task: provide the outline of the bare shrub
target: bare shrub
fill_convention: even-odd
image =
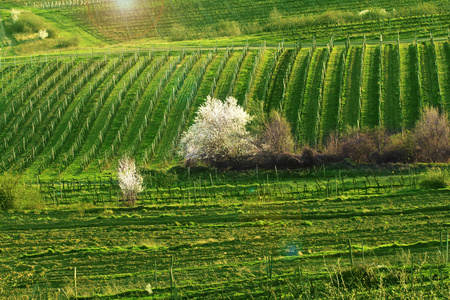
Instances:
[[[448,161],[450,150],[450,141],[449,136],[450,130],[447,113],[440,114],[436,108],[432,107],[428,107],[423,110],[417,123],[414,129],[414,133],[413,133],[416,146],[417,161],[428,162],[444,162]]]
[[[407,132],[395,134],[390,136],[388,142],[384,147],[378,154],[376,158],[376,163],[410,163],[414,162],[415,158],[415,148],[414,139],[412,133],[407,131]]]
[[[274,155],[284,153],[292,153],[294,150],[294,140],[292,134],[290,125],[288,121],[280,113],[276,111],[272,111],[268,120],[264,122],[262,130],[257,140],[257,145],[261,152],[266,155]]]

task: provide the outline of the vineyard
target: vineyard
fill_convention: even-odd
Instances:
[[[299,36],[310,41],[314,37],[322,41],[328,39],[332,34],[342,37],[350,36],[362,40],[364,35],[373,40],[377,39],[381,32],[387,38],[396,39],[397,33],[412,40],[415,36],[427,37],[431,31],[436,36],[446,36],[450,18],[450,12],[446,1],[423,1],[411,0],[405,1],[397,0],[393,1],[379,0],[368,3],[354,0],[344,2],[335,0],[322,3],[305,0],[299,1],[271,0],[246,1],[174,0],[92,0],[40,1],[6,0],[0,8],[0,16],[4,19],[9,16],[8,8],[20,8],[31,11],[58,27],[64,34],[81,37],[81,46],[96,46],[112,45],[122,42],[155,44],[161,41],[178,41],[232,37],[243,37],[241,41],[250,40],[252,45],[262,43],[265,39],[275,42],[283,37],[288,41],[296,41]]]
[[[22,172],[31,176],[42,175],[61,175],[65,177],[85,171],[101,172],[113,169],[117,159],[127,153],[134,156],[141,165],[169,162],[176,158],[177,144],[183,131],[191,124],[197,107],[210,95],[223,99],[232,95],[251,113],[263,103],[265,112],[275,109],[281,111],[291,123],[298,144],[322,147],[332,131],[340,132],[348,126],[365,127],[385,126],[391,133],[411,128],[415,123],[422,108],[428,105],[435,106],[441,111],[449,108],[449,94],[448,77],[450,50],[449,41],[435,41],[432,37],[425,41],[409,43],[383,43],[381,37],[378,44],[354,43],[348,38],[344,46],[335,45],[332,38],[326,47],[318,47],[313,40],[311,47],[303,48],[300,43],[287,47],[282,41],[275,49],[263,45],[255,49],[248,46],[193,50],[177,49],[162,51],[143,50],[117,53],[106,52],[83,55],[14,57],[4,58],[0,61],[0,104],[1,110],[0,129],[0,166],[3,171]]]
[[[97,299],[102,296],[112,299],[171,298],[213,299],[230,297],[234,299],[266,298],[272,295],[309,299],[356,296],[362,298],[377,298],[380,292],[388,298],[401,294],[408,298],[447,297],[449,281],[448,254],[448,190],[423,190],[419,185],[424,167],[392,166],[388,168],[320,168],[313,170],[252,170],[247,173],[199,169],[182,169],[167,171],[152,171],[146,174],[146,189],[139,197],[137,207],[116,206],[120,193],[114,179],[109,174],[98,174],[82,180],[41,180],[31,183],[45,194],[47,209],[39,212],[3,212],[0,224],[0,272],[5,275],[0,278],[0,294],[10,298],[23,297],[58,299]],[[363,274],[367,280],[361,280],[357,274]],[[342,282],[334,281],[342,277]]]

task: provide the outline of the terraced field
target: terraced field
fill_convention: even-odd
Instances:
[[[126,153],[133,153],[141,164],[169,161],[176,157],[177,144],[182,133],[193,120],[196,108],[211,94],[222,99],[233,95],[251,112],[263,102],[265,111],[280,110],[290,120],[296,138],[301,145],[321,146],[333,130],[343,131],[346,126],[384,126],[392,132],[410,128],[414,125],[422,108],[430,104],[448,112],[449,102],[448,96],[449,42],[429,41],[421,43],[404,44],[358,45],[335,46],[303,48],[299,44],[290,49],[282,43],[275,49],[262,46],[258,49],[229,47],[206,50],[139,51],[115,55],[35,56],[19,60],[2,60],[0,87],[0,106],[2,114],[0,121],[1,170],[21,171],[32,176],[39,174],[76,174],[83,171],[98,172],[114,168],[116,159]]]

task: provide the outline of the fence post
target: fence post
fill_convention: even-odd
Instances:
[[[353,255],[352,251],[352,247],[350,239],[348,239],[349,250],[351,262],[351,263],[352,268],[354,266]]]
[[[74,285],[75,297],[77,297],[77,285],[76,278],[77,280],[76,266],[74,269]]]

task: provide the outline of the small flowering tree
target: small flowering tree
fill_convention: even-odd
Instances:
[[[43,40],[47,38],[49,35],[46,29],[42,29],[44,30],[39,30],[39,38]]]
[[[11,11],[11,17],[13,22],[15,22],[19,20],[20,12],[19,10],[13,8]]]
[[[134,205],[138,194],[143,191],[144,188],[142,176],[137,172],[134,160],[126,157],[126,156],[119,161],[118,173],[119,185],[122,191],[123,199],[124,204],[130,205]]]
[[[208,96],[206,101],[199,109],[193,125],[183,135],[180,142],[180,154],[184,156],[188,161],[201,161],[210,164],[236,159],[242,156],[249,155],[255,148],[253,145],[250,133],[246,130],[246,126],[252,118],[237,104],[236,98],[228,97],[224,103],[218,99]]]

